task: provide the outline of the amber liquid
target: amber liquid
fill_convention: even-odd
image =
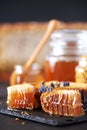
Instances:
[[[37,73],[34,74],[24,73],[21,74],[13,73],[13,76],[11,76],[10,81],[10,85],[18,84],[25,83],[31,83],[33,85],[37,86],[37,84],[41,82],[42,80],[43,82],[43,76],[42,72],[38,72],[40,73],[35,74]]]
[[[56,62],[54,66],[52,67],[50,62],[48,60],[47,62],[46,60],[45,65],[44,77],[46,81],[52,80],[65,81],[73,81],[74,83],[75,79],[75,69],[78,64],[78,62],[76,61],[68,61],[70,62],[64,61],[60,61]]]
[[[0,82],[9,82],[10,76],[11,76],[11,72],[10,72],[2,71],[4,72],[0,72]]]

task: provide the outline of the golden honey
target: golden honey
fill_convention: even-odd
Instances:
[[[44,76],[45,80],[47,81],[52,80],[65,81],[69,80],[67,81],[75,81],[75,69],[78,64],[80,56],[85,55],[87,55],[87,38],[86,40],[87,31],[83,30],[59,30],[55,31],[51,36],[51,39],[49,43],[50,48],[49,49],[49,53],[46,57],[45,63]]]

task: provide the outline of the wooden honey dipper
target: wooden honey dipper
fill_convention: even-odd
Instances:
[[[31,66],[40,52],[45,44],[46,44],[51,34],[54,30],[58,29],[59,25],[60,27],[60,22],[57,20],[50,20],[48,24],[47,30],[46,31],[44,35],[40,41],[38,45],[35,50],[31,56],[27,61],[23,67],[19,66],[20,69],[22,69],[20,73],[13,71],[10,77],[10,85],[18,84],[21,83],[25,82],[25,78],[27,74],[27,73],[29,70]]]

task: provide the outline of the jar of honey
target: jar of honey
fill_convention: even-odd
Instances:
[[[33,63],[33,64],[28,72],[27,72],[23,70],[23,66],[19,65],[17,65],[16,64],[15,69],[12,74],[10,78],[10,85],[18,84],[23,83],[30,83],[36,86],[39,84],[37,83],[41,83],[39,82],[43,81],[43,77],[42,70],[39,64],[37,63]]]
[[[79,62],[79,63],[75,70],[75,76],[76,82],[82,83],[80,82],[85,83],[87,83],[87,56],[81,56]]]
[[[51,80],[66,81],[75,81],[75,69],[78,64],[79,60],[79,57],[83,55],[87,55],[87,31],[85,30],[58,30],[52,33],[54,34],[51,35],[51,39],[49,43],[50,49],[49,48],[49,53],[46,57],[45,63],[44,76],[45,80],[47,81]]]

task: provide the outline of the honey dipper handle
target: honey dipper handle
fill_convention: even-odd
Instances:
[[[48,26],[47,30],[45,34],[42,38],[34,52],[28,60],[24,66],[24,70],[26,71],[29,70],[29,69],[38,55],[42,49],[45,44],[48,40],[52,32],[57,29],[59,25],[59,21],[55,20],[51,20],[48,25]]]

